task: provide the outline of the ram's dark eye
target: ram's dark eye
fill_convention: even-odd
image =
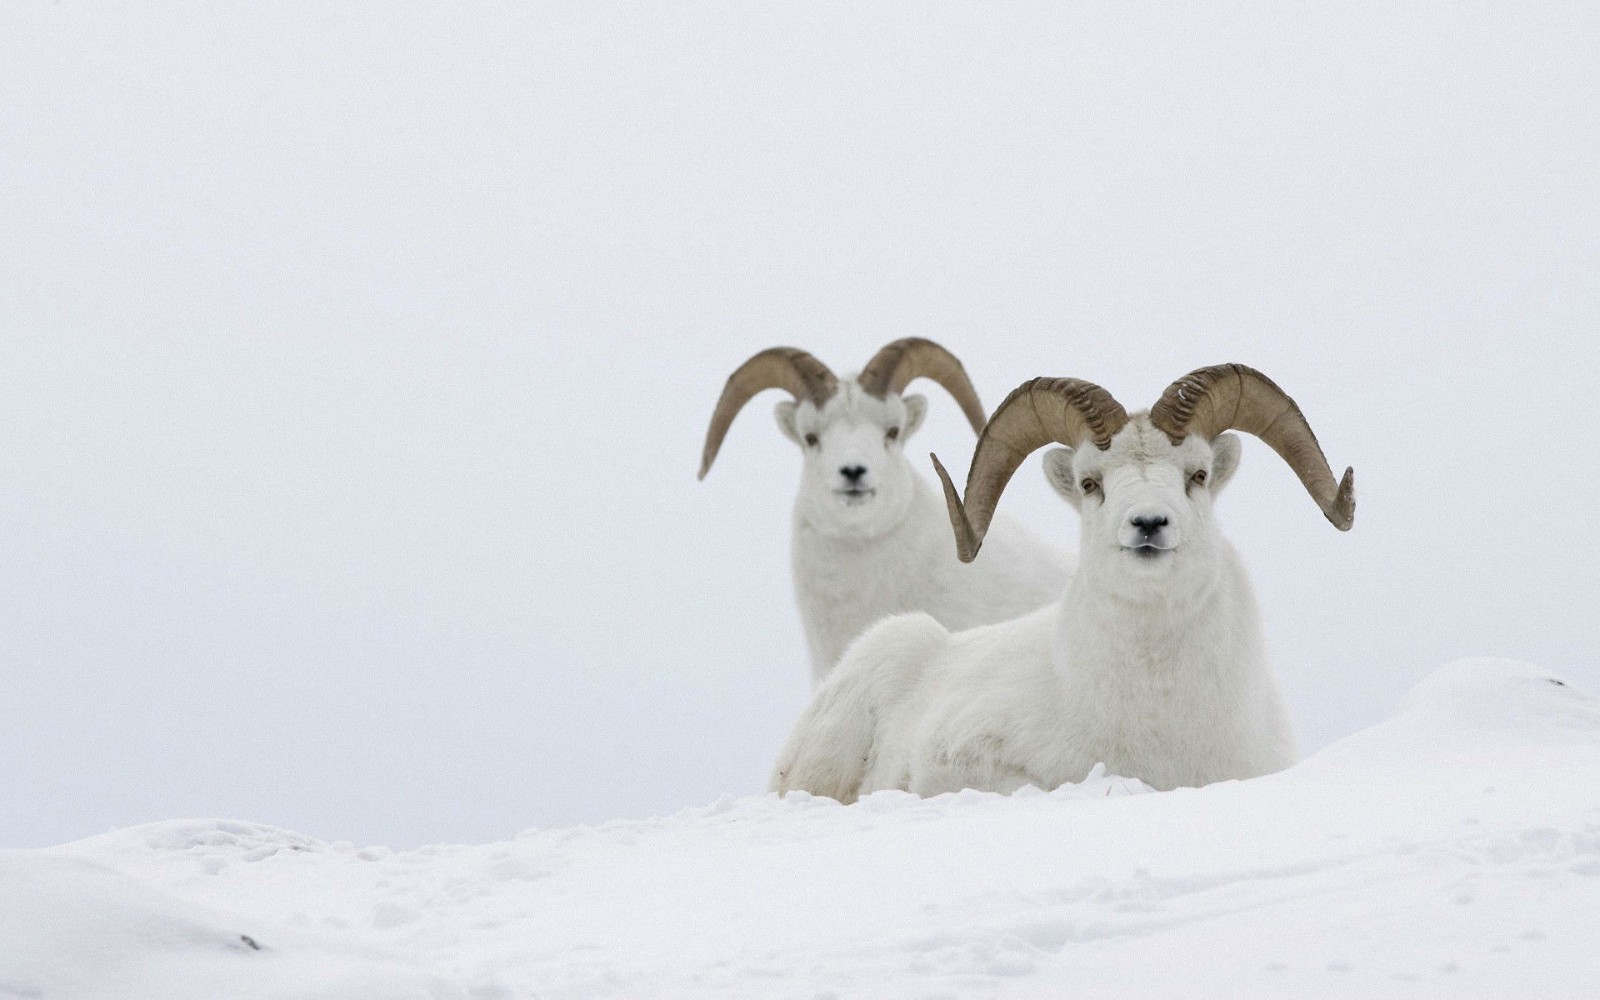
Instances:
[[[1200,486],[1205,484],[1208,479],[1208,474],[1206,470],[1202,469],[1192,474],[1191,481],[1194,485]]]
[[[886,433],[887,440],[892,441],[897,440],[900,434],[900,427],[890,427]]]
[[[1087,495],[1092,493],[1098,490],[1099,486],[1098,482],[1091,478],[1086,478],[1081,481],[1080,486],[1082,492]]]
[[[815,433],[809,433],[804,436],[804,440],[807,446],[814,447],[818,445],[819,439]]]

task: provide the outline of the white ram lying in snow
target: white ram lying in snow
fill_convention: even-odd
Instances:
[[[804,466],[793,518],[791,554],[794,587],[810,652],[813,682],[821,682],[854,639],[884,617],[920,610],[947,628],[963,629],[1006,620],[1055,600],[1066,584],[1074,562],[1068,554],[1042,542],[1012,520],[996,519],[984,557],[967,566],[950,558],[948,515],[937,490],[913,470],[902,449],[926,416],[926,398],[901,393],[910,382],[922,376],[940,383],[957,400],[976,432],[984,426],[984,411],[960,361],[935,342],[910,337],[884,346],[857,377],[841,380],[813,356],[795,348],[771,348],[753,356],[731,375],[715,409],[706,438],[699,477],[705,477],[734,418],[753,395],[767,388],[785,388],[795,399],[778,403],[776,415],[781,431],[802,449]]]
[[[1152,411],[1129,415],[1103,388],[1076,379],[1034,379],[1012,393],[985,427],[974,456],[964,504],[938,461],[961,559],[976,556],[1004,486],[1029,453],[1053,441],[1070,446],[1045,455],[1046,475],[1081,516],[1080,567],[1056,604],[1002,624],[952,633],[929,615],[913,614],[886,620],[861,638],[810,702],[781,753],[772,783],[777,792],[798,789],[848,802],[877,789],[898,788],[925,795],[966,788],[1008,792],[1028,784],[1047,789],[1082,779],[1096,763],[1164,790],[1281,770],[1297,759],[1286,708],[1267,660],[1256,602],[1242,563],[1212,517],[1212,502],[1238,466],[1241,445],[1229,428],[1256,434],[1287,461],[1333,525],[1346,531],[1354,520],[1353,472],[1336,481],[1307,422],[1294,402],[1263,374],[1236,364],[1201,369],[1172,384]]]

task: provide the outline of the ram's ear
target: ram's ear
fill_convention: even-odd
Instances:
[[[905,423],[900,435],[902,441],[907,440],[920,429],[926,417],[928,406],[927,397],[917,394],[903,396],[906,416]]]
[[[786,437],[797,445],[801,445],[801,438],[797,429],[796,420],[797,402],[790,400],[782,400],[776,404],[775,413],[776,422],[780,430]]]
[[[1047,481],[1058,494],[1076,509],[1080,507],[1082,500],[1082,493],[1078,487],[1073,466],[1074,449],[1067,447],[1059,447],[1046,452],[1043,458],[1043,467]]]
[[[1211,441],[1213,452],[1212,469],[1209,481],[1209,489],[1213,496],[1218,495],[1231,479],[1238,467],[1242,451],[1240,439],[1236,434],[1224,433]]]

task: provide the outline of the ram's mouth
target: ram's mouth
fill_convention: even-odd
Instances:
[[[1150,544],[1143,544],[1132,546],[1123,546],[1124,550],[1132,554],[1137,558],[1147,560],[1153,560],[1170,553],[1173,549]]]
[[[854,506],[863,504],[875,496],[876,489],[851,489],[849,490],[834,490],[835,494],[839,497],[846,506]]]

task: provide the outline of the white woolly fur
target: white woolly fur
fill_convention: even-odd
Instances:
[[[1009,619],[1055,600],[1070,577],[1074,561],[1069,553],[1043,542],[1010,518],[996,518],[983,551],[971,565],[957,560],[943,497],[937,488],[914,470],[903,449],[922,424],[928,405],[925,396],[889,393],[881,400],[862,390],[854,377],[840,380],[838,392],[821,408],[808,401],[778,403],[776,414],[781,431],[803,450],[803,470],[793,516],[791,556],[795,593],[809,649],[814,683],[824,680],[851,642],[884,617],[918,611],[942,627],[958,631]]]
[[[1046,789],[1082,780],[1096,763],[1161,789],[1252,777],[1284,768],[1297,759],[1285,705],[1267,658],[1256,601],[1243,564],[1213,518],[1212,503],[1237,467],[1241,445],[1231,433],[1208,442],[1193,434],[1175,446],[1139,412],[1113,437],[1108,448],[1055,449],[1045,455],[1046,473],[1055,489],[1081,512],[1079,569],[1053,604],[1003,623],[962,630],[926,613],[886,619],[858,640],[814,696],[782,750],[771,784],[777,792],[798,789],[848,802],[877,789],[896,788],[927,795],[966,788],[1010,792],[1029,784]]]

